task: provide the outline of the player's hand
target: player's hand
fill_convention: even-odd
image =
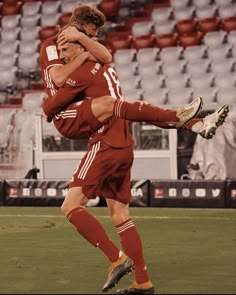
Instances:
[[[61,46],[65,44],[67,42],[72,42],[79,41],[82,35],[84,35],[85,34],[79,31],[74,27],[72,26],[70,26],[64,30],[58,35],[57,39],[57,43]]]

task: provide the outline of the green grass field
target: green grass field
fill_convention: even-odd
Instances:
[[[156,294],[236,294],[236,209],[194,209],[160,208],[130,208],[131,215],[143,239],[144,252],[151,279],[156,287]],[[59,207],[0,207],[0,263],[1,267],[0,278],[0,294],[102,294],[101,289],[106,279],[109,265],[103,253],[93,247],[78,234],[73,227],[62,215]],[[96,216],[108,231],[112,239],[119,245],[119,238],[109,218],[107,208],[89,208],[88,210]],[[127,287],[135,277],[131,274],[122,279],[118,287],[106,294],[114,294],[119,287]]]

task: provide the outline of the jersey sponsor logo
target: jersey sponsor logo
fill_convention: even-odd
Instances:
[[[55,45],[51,45],[51,46],[46,47],[46,50],[48,61],[53,61],[51,60],[59,59],[56,47]]]

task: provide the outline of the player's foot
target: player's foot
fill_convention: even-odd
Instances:
[[[109,272],[107,281],[105,283],[102,289],[103,292],[106,292],[111,289],[117,285],[122,277],[128,273],[132,272],[134,267],[134,263],[133,262],[129,257],[124,254],[122,254],[122,255],[117,261],[113,262],[109,268],[108,272]]]
[[[148,282],[140,284],[135,282],[133,283],[127,288],[117,290],[117,293],[120,294],[155,294],[154,291],[154,287],[151,282],[152,281],[148,281]]]
[[[176,126],[177,128],[181,128],[185,127],[190,120],[197,116],[201,109],[202,109],[203,101],[201,97],[196,97],[190,104],[179,107],[176,115],[179,120],[179,121]]]
[[[214,135],[216,131],[217,128],[223,124],[228,114],[229,110],[229,106],[227,105],[223,105],[222,107],[213,113],[207,116],[203,119],[203,126],[200,130],[199,133],[203,138],[207,139],[211,139]]]

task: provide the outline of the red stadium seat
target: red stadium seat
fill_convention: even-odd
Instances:
[[[221,24],[222,30],[229,32],[232,31],[236,30],[236,16],[232,17],[225,18],[221,20]]]
[[[202,19],[198,21],[198,28],[200,32],[206,33],[212,31],[216,31],[220,30],[221,24],[221,19],[217,17],[213,17],[213,18]]]
[[[150,35],[146,35],[140,36],[135,37],[135,38],[133,37],[132,43],[132,47],[138,50],[138,49],[145,48],[149,48],[154,47],[155,43],[155,36],[151,34]]]
[[[155,37],[156,45],[158,47],[161,49],[162,48],[173,46],[176,46],[178,42],[178,34],[174,33],[172,34],[168,34],[160,35]]]
[[[106,17],[106,18],[108,21],[114,19],[112,18],[116,18],[118,14],[120,6],[120,0],[101,0],[98,6],[99,9],[103,12]]]
[[[197,27],[198,23],[197,19],[185,19],[187,20],[182,20],[177,22],[175,26],[175,28],[178,34],[182,35],[192,33],[197,31]]]
[[[20,1],[16,1],[18,2],[5,2],[2,4],[1,11],[2,15],[9,15],[20,14],[21,8],[23,3]]]
[[[125,19],[125,25],[128,26],[132,27],[133,24],[137,22],[147,22],[151,20],[151,17],[147,16],[142,16],[144,17],[129,17]]]
[[[68,12],[61,14],[59,18],[59,25],[62,27],[68,24],[72,14],[72,12]]]
[[[131,48],[132,40],[132,36],[122,36],[124,37],[119,36],[116,36],[112,37],[107,40],[113,54],[117,49],[126,49]]]
[[[203,35],[203,33],[199,31],[197,32],[196,32],[180,36],[179,37],[179,45],[185,48],[185,47],[192,46],[200,45]]]
[[[47,27],[42,27],[39,31],[39,39],[42,41],[52,36],[57,34],[59,30],[59,26],[45,26]]]

